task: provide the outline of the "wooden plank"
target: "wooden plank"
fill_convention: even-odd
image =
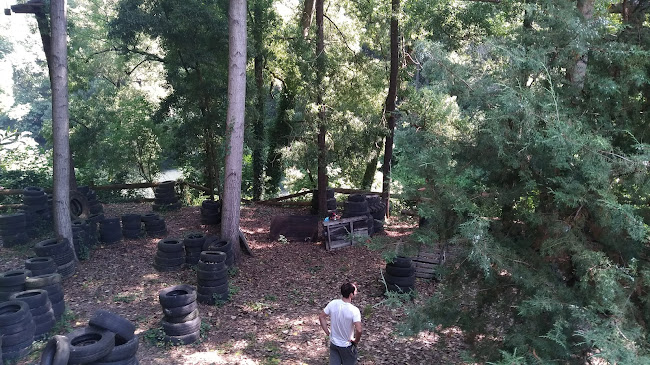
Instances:
[[[365,216],[358,216],[356,217],[343,218],[341,219],[335,220],[331,220],[324,222],[323,223],[324,226],[332,226],[341,225],[353,222],[362,221],[369,219]]]
[[[420,273],[416,272],[415,276],[417,277],[415,278],[432,279],[434,276],[434,274],[424,273]]]
[[[413,258],[414,263],[415,262],[418,262],[434,264],[440,264],[441,260],[438,258],[434,259],[426,258],[421,258],[417,257],[419,258]]]
[[[347,240],[340,240],[336,241],[332,241],[330,244],[330,250],[344,248],[352,245],[352,242]]]
[[[419,268],[423,268],[425,269],[430,268],[434,268],[440,265],[436,264],[427,263],[419,262],[415,262],[416,270]]]

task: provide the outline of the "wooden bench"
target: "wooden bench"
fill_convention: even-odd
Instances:
[[[359,227],[359,222],[366,222],[369,217],[363,216],[356,217],[353,217],[323,222],[323,225],[326,230],[327,241],[326,242],[326,250],[328,251],[345,247],[352,246],[354,243],[350,236],[350,235],[357,236],[368,236],[368,230],[367,226],[363,227]],[[355,223],[357,223],[357,227],[355,227]]]

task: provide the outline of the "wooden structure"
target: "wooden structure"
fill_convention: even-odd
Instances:
[[[366,225],[361,225],[361,222],[366,223],[368,218],[365,216],[359,216],[355,217],[351,217],[323,222],[323,226],[326,230],[327,241],[326,242],[326,248],[328,251],[353,245],[354,243],[351,236],[368,236],[368,229]],[[355,223],[357,223],[357,227],[355,229]]]
[[[419,248],[417,256],[412,257],[412,260],[415,266],[415,276],[418,278],[433,279],[438,266],[445,262],[445,245],[439,244],[434,247],[422,246]]]

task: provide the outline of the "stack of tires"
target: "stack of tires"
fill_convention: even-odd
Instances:
[[[160,240],[157,245],[157,251],[154,257],[154,263],[153,265],[156,270],[162,272],[175,271],[180,270],[185,262],[185,252],[183,242],[177,239],[170,238]]]
[[[234,265],[234,253],[232,248],[232,244],[226,240],[221,240],[215,236],[207,237],[203,247],[203,251],[220,251],[226,254],[225,264],[228,268]]]
[[[337,202],[335,198],[335,193],[333,189],[327,187],[326,191],[327,197],[327,205],[328,217],[331,213],[336,212],[337,206]],[[312,193],[311,210],[312,214],[318,214],[318,190],[315,190],[313,194]]]
[[[59,274],[55,273],[53,274],[48,274],[28,277],[25,281],[25,290],[44,289],[47,293],[50,301],[54,316],[58,321],[65,311],[65,305],[63,288],[61,283],[63,277]]]
[[[178,285],[173,287],[165,288],[159,292],[159,301],[162,307],[164,317],[161,321],[162,326],[165,333],[165,341],[174,344],[189,344],[194,342],[199,339],[201,322],[197,302],[197,292],[191,285]]]
[[[122,233],[125,238],[133,239],[137,239],[142,237],[142,222],[140,214],[126,214],[121,216],[122,226]]]
[[[30,271],[32,274],[28,276],[37,276],[56,273],[58,268],[55,261],[50,257],[33,257],[25,260],[25,269]]]
[[[345,203],[345,208],[344,212],[342,216],[343,218],[364,216],[368,218],[363,222],[355,223],[355,227],[363,228],[367,227],[369,236],[374,233],[373,227],[374,225],[374,221],[372,215],[370,215],[370,210],[365,195],[359,194],[350,194],[347,201]]]
[[[411,258],[400,256],[394,258],[392,262],[386,264],[386,268],[384,276],[388,291],[403,293],[409,293],[414,290],[415,282],[415,268]]]
[[[52,213],[51,204],[48,196],[42,188],[30,186],[23,189],[23,205],[22,209],[27,213],[27,226],[30,227],[31,233],[36,233],[41,228],[48,229],[52,229]]]
[[[99,242],[99,238],[98,231],[99,225],[105,218],[103,213],[97,213],[89,215],[86,221],[87,232],[88,240],[90,246],[96,246]]]
[[[34,333],[35,327],[29,307],[26,302],[13,300],[0,303],[0,332],[2,339],[1,350],[2,356],[4,361],[16,361],[29,353],[34,339]]]
[[[88,229],[88,224],[86,220],[77,219],[77,220],[72,221],[73,243],[76,255],[79,260],[87,260],[90,256],[91,243],[89,238]]]
[[[76,189],[85,196],[87,201],[89,213],[90,215],[99,214],[103,214],[103,208],[102,204],[98,201],[96,193],[91,189],[87,186],[81,186]]]
[[[29,230],[27,224],[27,218],[25,213],[16,213],[14,214],[10,214],[0,215],[0,237],[3,243],[3,247],[7,248],[27,243],[29,240]]]
[[[185,263],[189,265],[197,265],[200,259],[200,255],[203,250],[203,246],[205,242],[206,236],[201,233],[191,233],[183,240],[183,244],[185,249]]]
[[[33,289],[12,294],[9,300],[16,300],[25,302],[29,307],[34,325],[34,340],[41,340],[45,338],[47,334],[52,328],[56,321],[48,293],[42,289]]]
[[[99,239],[101,243],[108,244],[114,244],[122,240],[122,231],[120,222],[120,218],[106,218],[100,222],[99,235]]]
[[[218,301],[224,301],[229,298],[228,273],[226,265],[227,255],[221,251],[203,251],[197,267],[197,298],[200,303],[213,305]]]
[[[167,232],[165,220],[155,213],[149,213],[142,215],[141,219],[145,225],[145,229],[147,236],[152,237],[161,237],[166,236]]]
[[[33,249],[37,256],[42,257],[51,257],[57,265],[57,271],[64,279],[72,276],[76,270],[76,263],[74,259],[75,254],[69,244],[68,240],[64,238],[58,240],[55,238],[51,238],[37,243]]]
[[[175,181],[164,181],[159,184],[154,190],[154,203],[152,207],[154,211],[164,211],[177,210],[181,208],[181,204],[176,194],[175,189]]]
[[[23,269],[18,270],[12,270],[0,273],[0,302],[4,301],[9,299],[12,294],[26,290],[25,289],[25,282],[28,276],[31,276],[32,274],[29,270]]]
[[[221,201],[207,200],[203,201],[200,209],[201,217],[201,224],[206,225],[219,225],[221,222]]]
[[[47,344],[41,358],[41,363],[56,364],[57,355],[61,359],[68,358],[68,364],[122,364],[129,365],[138,364],[136,357],[139,344],[138,339],[134,334],[135,325],[123,317],[104,310],[97,310],[90,319],[88,326],[76,329],[65,335],[66,340],[55,337]]]
[[[386,208],[381,199],[380,195],[367,195],[366,197],[370,214],[374,220],[373,225],[373,233],[378,233],[383,232],[383,230]]]

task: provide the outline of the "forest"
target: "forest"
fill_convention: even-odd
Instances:
[[[445,245],[452,253],[436,273],[436,290],[411,307],[400,331],[405,335],[459,328],[468,347],[463,363],[518,364],[650,364],[650,178],[650,141],[646,141],[650,109],[650,0],[581,0],[560,2],[548,0],[340,0],[248,0],[245,120],[241,196],[248,203],[311,189],[349,188],[380,192],[391,208],[387,222],[408,211],[420,222],[403,248]],[[226,179],[229,48],[228,0],[72,0],[68,2],[69,145],[78,185],[158,182],[162,173],[176,169],[184,181],[206,187],[221,197]],[[0,189],[53,185],[52,96],[38,15],[13,13],[0,19]],[[366,244],[388,258],[395,255],[393,242],[378,236]],[[120,193],[102,192],[102,201],[121,202],[140,197],[138,189]],[[0,205],[20,204],[20,197],[0,194]],[[198,204],[206,197],[190,191],[185,202]]]

